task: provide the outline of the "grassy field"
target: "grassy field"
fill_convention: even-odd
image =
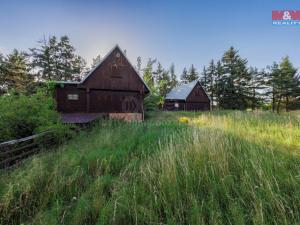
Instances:
[[[223,112],[203,113],[174,112],[150,113],[144,123],[126,123],[111,121],[99,121],[92,130],[79,133],[75,138],[58,149],[28,159],[18,168],[9,172],[0,171],[0,225],[17,224],[83,224],[203,224],[279,224],[300,224],[300,113],[296,112],[278,115],[266,112],[259,113],[224,111]]]

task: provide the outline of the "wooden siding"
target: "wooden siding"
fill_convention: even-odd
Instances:
[[[74,113],[81,112],[86,112],[87,108],[86,107],[86,102],[87,98],[86,95],[86,91],[83,89],[79,89],[78,90],[77,85],[71,85],[65,84],[56,88],[56,94],[57,110],[60,112],[72,113],[73,111]],[[69,100],[68,98],[68,94],[77,94],[78,96],[78,100]]]
[[[185,109],[185,101],[179,101],[173,100],[175,101],[171,100],[165,100],[164,106],[164,110],[173,111],[184,111]],[[175,104],[178,104],[178,107],[175,107]]]
[[[199,103],[210,103],[210,100],[203,89],[199,83],[197,83],[191,92],[188,96],[186,100],[186,102]]]
[[[90,112],[117,113],[125,113],[132,112],[141,113],[142,111],[143,98],[142,97],[139,93],[131,92],[110,91],[96,90],[91,90],[90,93]]]
[[[164,110],[171,111],[205,111],[210,110],[210,103],[200,102],[190,102],[171,100],[166,100],[164,104]],[[175,107],[176,102],[178,105],[178,107]]]
[[[113,51],[98,68],[97,67],[84,82],[84,83],[79,86],[85,88],[87,87],[91,89],[114,90],[138,91],[142,93],[147,92],[146,88],[144,84],[139,76],[134,69],[123,55],[118,47]]]
[[[178,100],[174,99],[170,100],[171,99],[166,99],[164,105],[164,109],[170,111],[184,111],[182,110],[191,111],[205,111],[210,110],[210,100],[206,94],[204,90],[198,82],[188,96],[186,100]],[[175,104],[178,104],[178,107],[175,107]]]
[[[143,113],[143,99],[149,91],[143,81],[127,59],[119,47],[117,46],[104,60],[101,64],[96,67],[82,82],[76,84],[66,83],[62,84],[58,83],[56,89],[57,111],[64,113]],[[68,99],[68,95],[71,95],[71,99]]]
[[[208,103],[193,103],[187,102],[186,105],[186,110],[189,111],[206,111],[210,110],[210,104]]]

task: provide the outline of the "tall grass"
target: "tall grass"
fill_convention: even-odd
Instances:
[[[227,134],[217,129],[195,128],[180,136],[181,142],[176,144],[178,136],[174,135],[174,140],[142,164],[138,172],[132,176],[132,180],[127,183],[114,197],[113,203],[117,202],[117,208],[112,204],[107,214],[115,215],[109,218],[102,224],[124,224],[124,220],[128,224],[263,224],[300,224],[300,158],[288,154],[267,149],[263,146],[252,143],[238,136],[231,134]]]
[[[9,173],[0,172],[0,224],[135,224],[300,224],[300,194],[299,119],[298,114],[277,115],[269,113],[224,112],[218,113],[193,113],[179,112],[171,113],[150,114],[147,122],[134,124],[101,121],[91,132],[83,132],[77,137],[55,152],[42,154],[26,161],[22,166]],[[188,125],[178,123],[178,117],[185,116],[189,118]]]
[[[24,162],[24,165],[9,173],[2,171],[0,177],[0,224],[19,224],[23,222],[29,222],[33,224],[93,224],[98,217],[100,209],[108,200],[115,189],[114,185],[118,180],[121,173],[127,168],[139,163],[144,158],[148,155],[158,150],[158,139],[164,141],[170,134],[185,128],[174,123],[164,123],[159,125],[153,124],[144,124],[136,123],[130,124],[111,121],[102,121],[93,128],[92,132],[82,132],[78,136],[55,152],[42,154],[34,157]]]

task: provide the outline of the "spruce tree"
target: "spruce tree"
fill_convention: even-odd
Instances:
[[[39,42],[40,46],[38,48],[34,48],[30,49],[31,53],[31,58],[33,70],[37,72],[37,76],[39,80],[79,80],[82,73],[87,72],[85,71],[86,63],[80,56],[75,54],[75,48],[71,44],[68,36],[62,36],[58,41],[55,36],[51,36],[48,40],[44,39],[45,40]]]
[[[172,63],[170,67],[170,79],[171,79],[170,83],[170,87],[171,89],[175,88],[178,84],[177,75],[176,77],[175,70],[175,65]]]
[[[5,75],[4,70],[4,58],[2,54],[0,52],[0,95],[4,93],[5,91],[5,80],[4,73]]]
[[[181,81],[181,83],[186,84],[189,82],[188,77],[188,73],[186,68],[185,66],[181,75],[181,79],[180,77]]]
[[[29,87],[33,82],[34,81],[33,76],[29,73],[30,67],[29,69],[29,64],[26,55],[22,52],[17,51],[19,50],[14,49],[12,53],[9,54],[3,62],[2,66],[3,70],[3,76],[4,82],[3,80],[4,87],[8,90],[14,90],[17,92],[21,92],[25,93],[27,92]]]
[[[199,79],[199,76],[197,71],[193,64],[192,64],[189,70],[188,77],[188,82],[192,82]]]
[[[155,89],[155,83],[153,73],[153,66],[156,61],[157,60],[151,60],[153,59],[149,58],[146,66],[143,70],[143,78],[146,83],[152,91]]]
[[[207,66],[206,75],[206,91],[210,97],[211,99],[211,107],[212,109],[214,105],[215,93],[215,84],[216,72],[216,68],[215,64],[213,60],[211,60],[208,67]]]
[[[249,85],[250,85],[250,95],[251,107],[252,111],[253,111],[261,105],[263,101],[263,93],[265,93],[265,86],[264,86],[266,74],[265,74],[264,70],[260,71],[259,72],[257,68],[254,68],[250,67],[249,72],[251,77]]]
[[[278,90],[277,89],[277,84],[279,83],[277,80],[279,76],[280,73],[279,66],[275,61],[272,65],[273,66],[268,66],[269,73],[268,71],[267,76],[267,82],[266,80],[267,87],[266,96],[271,99],[272,109],[273,113],[276,109],[277,95]]]
[[[204,65],[203,70],[201,74],[200,82],[203,88],[206,90],[208,86],[208,74],[206,69],[206,65],[205,67]]]
[[[101,59],[102,59],[100,54],[99,54],[94,58],[92,60],[91,69],[95,68],[101,61]]]
[[[215,85],[214,87],[216,98],[216,103],[219,109],[221,108],[220,104],[220,100],[223,93],[223,88],[222,88],[224,85],[222,77],[224,73],[223,68],[223,67],[220,61],[218,61],[216,67]]]
[[[160,62],[157,63],[157,68],[155,72],[154,71],[154,76],[155,82],[158,86],[160,82],[163,78],[163,73],[164,71],[162,66]]]
[[[169,71],[163,70],[161,79],[159,80],[158,84],[158,88],[160,96],[164,98],[166,95],[171,89],[171,79],[169,75]]]
[[[137,59],[137,63],[136,68],[139,73],[141,72],[142,60],[140,56],[138,56]]]
[[[227,51],[225,52],[222,58],[222,65],[224,73],[221,78],[221,82],[223,86],[221,91],[220,102],[221,107],[227,109],[241,109],[241,110],[245,109],[251,105],[250,98],[250,89],[249,84],[251,77],[248,71],[247,66],[247,59],[242,59],[238,53],[239,52],[232,47]]]
[[[60,43],[59,41],[57,45],[58,49],[58,64],[57,66],[59,71],[58,76],[59,80],[80,80],[81,76],[82,72],[83,73],[86,66],[86,62],[79,56],[75,54],[75,48],[71,45],[69,37],[65,35],[60,38]]]
[[[288,112],[289,105],[292,98],[295,97],[295,98],[300,96],[299,88],[300,80],[299,82],[299,77],[297,75],[297,70],[290,61],[288,57],[284,57],[281,62],[280,65],[280,69],[282,81],[282,99],[283,97],[282,102],[284,102],[286,112],[287,110]],[[281,99],[280,97],[279,102]]]
[[[269,89],[267,93],[271,96],[272,102],[272,110],[279,112],[284,107],[287,112],[290,106],[291,100],[293,101],[300,96],[300,82],[299,77],[297,74],[297,69],[293,66],[288,57],[284,57],[279,64],[275,63],[269,68],[270,72],[268,74],[268,82],[267,82]]]

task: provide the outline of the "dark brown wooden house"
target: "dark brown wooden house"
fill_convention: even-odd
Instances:
[[[63,120],[66,122],[76,122],[74,123],[88,122],[103,114],[108,114],[113,116],[111,117],[120,117],[131,114],[143,116],[143,100],[146,95],[150,93],[149,89],[138,73],[129,61],[123,51],[117,45],[108,53],[106,57],[79,82],[57,82],[55,96],[57,104],[57,110],[62,113]]]
[[[164,109],[167,110],[173,111],[177,110],[177,111],[181,110],[188,111],[199,111],[210,110],[210,104],[211,104],[209,96],[201,85],[199,81],[195,81],[190,83],[179,86],[170,91],[166,96],[164,105]]]

